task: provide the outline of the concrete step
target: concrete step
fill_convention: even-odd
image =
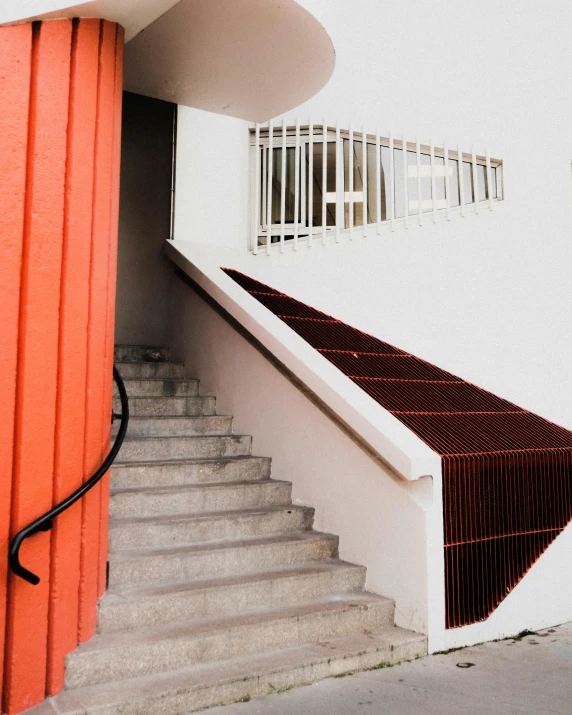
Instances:
[[[291,482],[268,480],[179,485],[173,486],[145,487],[122,489],[112,488],[110,498],[110,514],[112,518],[165,515],[230,511],[259,507],[291,504]]]
[[[129,409],[131,417],[187,416],[216,415],[216,399],[212,396],[172,397],[131,397],[129,399]],[[113,399],[113,410],[116,414],[121,412],[121,401],[116,395]]]
[[[251,450],[251,436],[228,435],[226,436],[168,437],[152,437],[126,438],[117,458],[117,462],[143,461],[200,458],[214,458],[249,455]]]
[[[112,634],[100,634],[82,644],[66,658],[65,686],[70,689],[175,670],[188,663],[195,664],[247,655],[259,652],[324,640],[391,624],[393,619],[394,603],[389,599],[362,592],[336,595],[286,608],[270,609],[252,613],[191,621],[184,621]]]
[[[267,571],[281,567],[294,567],[311,562],[337,558],[338,537],[309,530],[252,539],[166,548],[143,548],[118,551],[109,553],[109,580],[110,588],[148,584],[183,582],[226,577]]]
[[[183,363],[159,362],[116,362],[115,365],[123,379],[132,378],[180,378],[184,377],[184,368]]]
[[[111,488],[121,488],[186,484],[228,483],[269,479],[271,471],[271,458],[254,456],[237,456],[235,457],[158,461],[134,461],[130,463],[115,463],[111,470]]]
[[[199,381],[195,379],[165,378],[151,378],[139,379],[133,378],[124,380],[125,385],[128,397],[179,396],[197,396],[199,393]],[[115,396],[119,395],[117,386],[114,382],[113,393]]]
[[[170,356],[170,351],[168,347],[162,346],[136,345],[131,345],[117,344],[114,349],[114,359],[115,363],[126,362],[169,362]]]
[[[42,711],[41,715],[143,715],[150,713],[164,715],[182,715],[212,707],[281,691],[300,685],[309,684],[318,680],[364,669],[389,666],[418,657],[427,653],[425,636],[384,624],[366,633],[358,633],[325,639],[318,643],[305,644],[268,652],[185,667],[181,663],[176,671],[160,673],[126,681],[117,681],[74,690],[65,691],[47,703],[50,710]]]
[[[135,587],[121,587],[108,591],[99,603],[98,632],[103,633],[122,631],[187,619],[204,618],[242,613],[259,609],[262,603],[269,608],[289,606],[299,602],[317,599],[333,593],[347,593],[363,589],[366,571],[364,567],[335,560],[300,565],[296,568],[250,574],[207,581],[196,581]]]
[[[213,416],[193,416],[171,417],[160,416],[150,417],[130,417],[127,433],[127,437],[172,436],[223,435],[232,434],[232,417],[215,415]],[[120,421],[115,421],[112,427],[112,437],[116,434],[119,428]]]
[[[208,514],[197,514],[154,517],[135,517],[109,520],[109,547],[111,551],[136,548],[163,547],[227,540],[232,541],[311,529],[313,520],[314,510],[308,507],[295,506],[291,505],[275,506],[233,511],[216,512]]]

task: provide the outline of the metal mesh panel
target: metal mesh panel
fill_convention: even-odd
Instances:
[[[451,628],[474,623],[488,617],[572,518],[572,432],[550,422],[432,365],[230,269],[222,269],[233,278],[381,405],[393,414],[441,456],[443,461],[443,506],[445,561],[446,627]]]

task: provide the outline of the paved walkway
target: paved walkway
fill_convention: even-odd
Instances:
[[[433,656],[390,668],[359,673],[351,676],[328,679],[312,685],[234,705],[208,710],[208,715],[521,715],[572,715],[572,623],[515,640],[506,640]],[[472,667],[460,668],[458,663],[472,663]]]

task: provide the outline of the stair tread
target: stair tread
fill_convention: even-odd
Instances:
[[[295,567],[287,567],[282,569],[207,579],[133,586],[119,586],[110,588],[99,602],[103,605],[111,605],[144,600],[160,596],[184,592],[223,588],[232,588],[233,586],[266,581],[280,580],[315,574],[331,573],[335,571],[342,571],[365,570],[365,567],[336,559],[331,561],[303,563]]]
[[[188,381],[195,382],[199,382],[199,378],[189,377],[173,377],[169,376],[163,377],[148,377],[134,376],[131,376],[123,378],[123,382],[140,381],[160,382],[167,381],[184,382]],[[166,364],[165,362],[160,364]]]
[[[228,462],[248,460],[268,460],[268,457],[253,455],[238,455],[234,456],[208,457],[192,457],[152,460],[135,460],[127,462],[122,462],[118,458],[114,464],[121,464],[122,468],[128,467],[133,468],[145,466],[155,467],[164,465],[169,466],[173,465],[177,466],[181,466],[185,464],[202,464],[207,465],[222,462]]]
[[[213,415],[138,415],[130,416],[130,421],[157,420],[157,421],[164,420],[183,421],[213,419],[232,419],[232,415],[220,414]],[[184,398],[172,398],[175,399],[188,399],[183,397]]]
[[[154,486],[118,487],[111,488],[110,495],[115,496],[125,494],[147,494],[151,495],[164,494],[171,494],[183,491],[207,491],[228,490],[237,487],[242,487],[256,489],[260,486],[273,485],[290,485],[291,483],[283,480],[279,480],[265,478],[254,481],[252,480],[244,480],[216,482],[192,483],[174,484]]]
[[[114,526],[134,524],[169,523],[181,521],[206,521],[223,518],[230,518],[244,516],[252,516],[258,514],[276,513],[284,511],[301,512],[314,511],[311,507],[288,504],[282,505],[275,505],[234,510],[229,510],[206,512],[196,512],[177,514],[128,517],[110,517],[109,522],[110,526]]]
[[[185,464],[216,464],[219,462],[235,462],[244,461],[248,459],[260,459],[268,461],[270,457],[263,457],[253,454],[238,454],[231,457],[187,457],[168,459],[143,459],[126,462],[122,462],[117,458],[113,464],[121,464],[121,468],[130,467],[141,467],[182,466]]]
[[[300,541],[307,541],[338,540],[337,536],[323,532],[309,531],[295,531],[279,534],[232,540],[223,540],[215,542],[204,542],[166,547],[143,547],[110,551],[109,556],[109,562],[118,562],[146,556],[164,556],[194,553],[201,553],[223,549],[244,548],[255,546],[271,546],[276,544]]]
[[[120,647],[180,638],[199,636],[235,628],[297,618],[309,617],[323,613],[341,613],[353,608],[382,606],[392,603],[392,599],[363,591],[328,595],[316,600],[299,603],[299,604],[229,615],[171,622],[166,624],[146,626],[138,629],[95,635],[88,641],[79,645],[74,653],[77,658],[84,654],[102,651]]]
[[[190,689],[204,689],[240,680],[256,680],[270,675],[338,659],[343,659],[407,644],[419,645],[419,653],[426,652],[426,640],[425,636],[390,625],[382,625],[368,632],[336,637],[317,643],[309,643],[256,654],[236,657],[226,660],[206,662],[180,669],[121,681],[114,681],[63,692],[53,699],[61,715],[76,715],[84,712],[83,708],[117,704],[148,698],[160,698],[162,694],[178,693]]]
[[[247,438],[250,439],[250,435],[236,434],[231,432],[227,434],[221,434],[181,435],[136,435],[130,436],[126,434],[125,441],[132,441],[165,440],[190,440],[213,439],[225,439],[229,437],[239,440]],[[158,462],[151,462],[155,464]]]
[[[183,366],[185,363],[178,361],[131,361],[116,361],[113,363],[117,366],[126,365],[170,365]],[[168,349],[166,348],[158,348],[161,349]]]

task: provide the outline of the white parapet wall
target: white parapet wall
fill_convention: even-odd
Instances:
[[[396,624],[428,634],[429,653],[481,642],[554,625],[572,620],[572,525],[567,526],[486,621],[459,628],[445,630],[442,493],[441,458],[230,278],[220,267],[242,267],[242,255],[226,249],[185,242],[168,242],[166,252],[182,271],[173,291],[175,310],[170,334],[174,357],[185,361],[187,374],[200,378],[203,393],[217,394],[217,411],[235,415],[235,431],[254,435],[254,452],[272,457],[274,478],[292,481],[294,501],[316,508],[315,528],[340,536],[340,558],[367,566],[367,589],[396,600]]]
[[[272,477],[293,482],[293,500],[316,508],[315,528],[340,536],[340,557],[367,566],[367,589],[395,599],[397,625],[428,634],[432,650],[441,649],[444,619],[443,551],[441,504],[441,467],[439,457],[406,428],[358,388],[327,361],[219,269],[225,253],[200,245],[177,242],[168,244],[167,251],[183,272],[245,330],[242,334],[182,279],[175,287],[174,303],[177,307],[172,328],[172,350],[174,357],[185,361],[187,374],[200,377],[202,392],[217,395],[217,412],[235,415],[235,432],[253,434],[255,453],[273,457]],[[268,350],[275,363],[259,350]]]

